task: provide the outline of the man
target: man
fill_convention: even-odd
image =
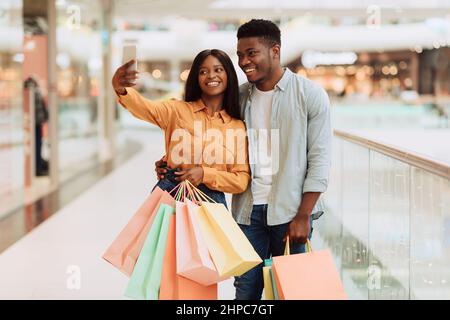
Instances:
[[[317,211],[316,204],[320,196],[327,188],[331,156],[331,133],[329,103],[328,95],[320,86],[305,78],[295,74],[280,65],[281,39],[280,30],[275,24],[266,20],[254,19],[240,26],[237,35],[238,40],[237,51],[240,66],[249,81],[240,87],[240,103],[242,115],[247,127],[249,140],[248,144],[252,176],[252,183],[246,191],[232,197],[232,214],[249,240],[262,259],[284,254],[285,240],[289,237],[291,244],[290,249],[291,253],[301,253],[305,251],[305,244],[312,231],[312,213]],[[262,264],[240,276],[235,278],[236,300],[260,299],[263,289]],[[273,151],[264,158],[265,150]],[[279,139],[270,138],[272,133]],[[158,174],[164,173],[157,169]],[[157,161],[157,166],[163,164]]]

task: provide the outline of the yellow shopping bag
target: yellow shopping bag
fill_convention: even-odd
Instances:
[[[262,261],[230,213],[223,204],[203,202],[200,208],[197,212],[197,219],[210,254],[221,278],[235,276],[239,276],[261,263]]]
[[[199,205],[198,210],[194,210],[192,213],[200,228],[201,234],[216,268],[220,279],[225,279],[232,276],[239,276],[261,263],[262,261],[230,213],[223,204],[216,203],[187,180],[192,197]]]
[[[265,299],[266,300],[279,300],[279,298],[275,281],[272,268],[272,259],[264,259],[263,275]]]

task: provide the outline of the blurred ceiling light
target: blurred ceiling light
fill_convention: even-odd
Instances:
[[[434,43],[433,41],[433,46],[435,49],[439,49],[440,47],[440,46],[439,42],[435,41]]]
[[[370,66],[366,65],[362,67],[363,71],[368,75],[374,74],[373,73],[373,68]]]
[[[327,53],[307,50],[302,54],[301,59],[302,64],[307,68],[313,68],[319,65],[346,65],[355,63],[358,57],[357,57],[356,53],[352,52],[339,52]]]
[[[390,73],[390,69],[389,66],[383,66],[382,68],[382,72],[384,75],[388,75]]]
[[[412,87],[413,83],[411,78],[406,78],[404,81],[405,86],[408,87]]]
[[[401,70],[403,70],[407,69],[407,63],[404,61],[400,61],[399,66]]]
[[[22,63],[24,60],[24,54],[22,53],[16,53],[18,54],[14,54],[13,59],[14,62]]]
[[[391,75],[397,75],[398,73],[398,67],[397,69],[396,65],[392,65],[391,67],[390,65],[389,71]]]
[[[366,77],[366,72],[364,68],[362,68],[358,70],[356,74],[356,79],[359,81],[361,81],[365,79]]]
[[[415,46],[414,50],[418,53],[422,53],[423,50],[421,46]]]
[[[70,57],[67,53],[58,53],[58,54],[56,58],[56,62],[58,66],[62,69],[67,69],[70,65],[71,62]]]
[[[348,75],[352,75],[356,74],[356,67],[354,66],[350,66],[346,68],[346,72]]]
[[[186,81],[188,77],[190,71],[189,69],[185,69],[185,70],[181,72],[180,77],[180,78],[182,81]]]
[[[152,73],[152,76],[156,79],[157,79],[161,78],[162,74],[161,70],[157,69],[154,69]]]
[[[335,71],[337,75],[341,76],[345,76],[346,72],[345,68],[341,66],[339,66],[335,68]]]

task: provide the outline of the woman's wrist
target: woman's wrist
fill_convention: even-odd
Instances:
[[[127,93],[127,92],[126,88],[118,88],[120,89],[115,89],[115,92],[119,95],[126,95]]]

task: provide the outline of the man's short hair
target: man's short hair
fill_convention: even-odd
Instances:
[[[262,19],[253,19],[240,26],[237,32],[237,36],[238,40],[242,38],[253,37],[258,37],[263,39],[271,46],[276,44],[281,45],[281,34],[280,30],[276,24],[271,21]]]

